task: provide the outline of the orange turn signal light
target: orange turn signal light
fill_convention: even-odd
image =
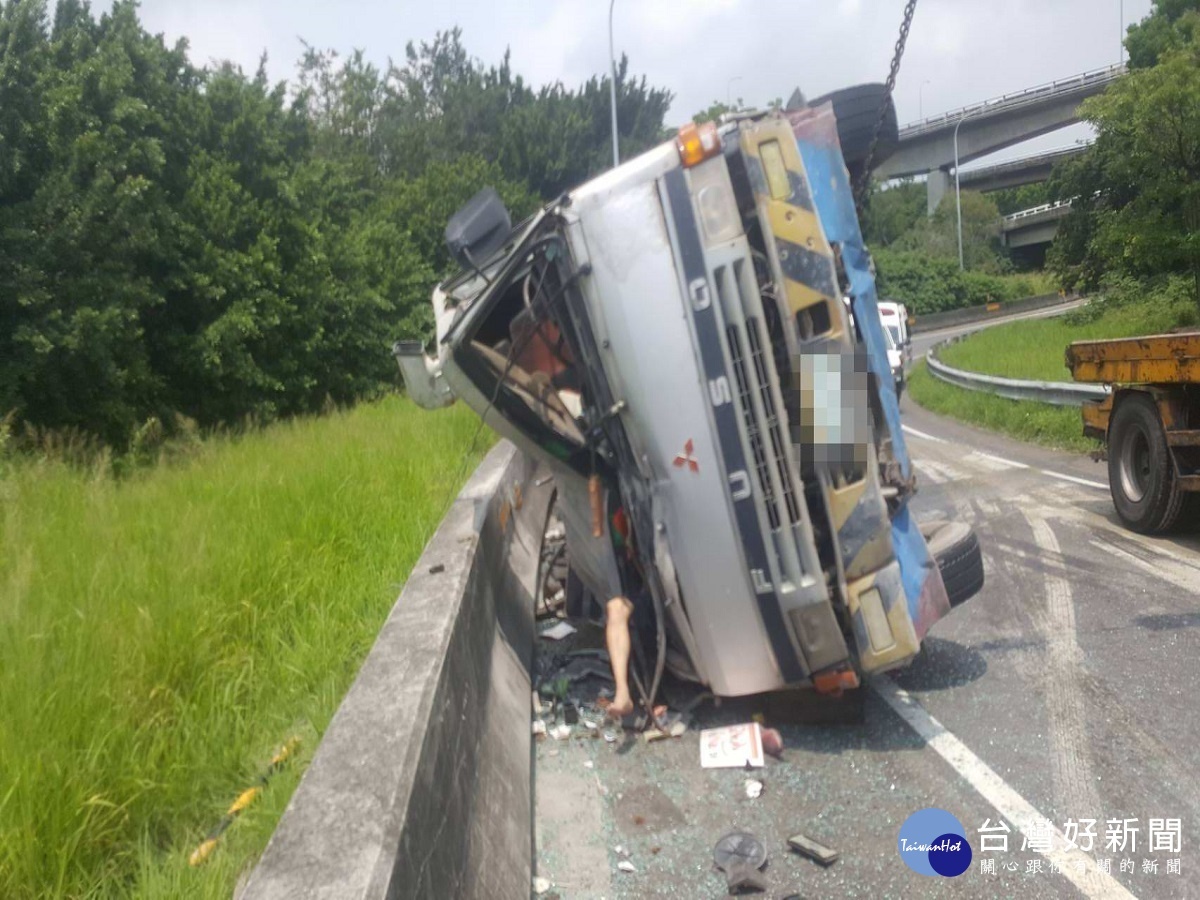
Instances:
[[[721,149],[721,141],[714,123],[708,122],[698,125],[693,122],[688,122],[679,129],[676,141],[682,164],[685,168],[694,166],[720,153]]]
[[[857,688],[861,684],[857,674],[852,668],[844,667],[813,675],[812,680],[816,693],[839,696],[845,691]]]

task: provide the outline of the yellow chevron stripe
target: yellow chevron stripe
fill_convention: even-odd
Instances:
[[[769,225],[775,237],[803,247],[828,259],[829,268],[835,284],[836,280],[832,250],[816,215],[800,207],[778,200],[766,199],[766,205]]]
[[[839,533],[844,526],[865,492],[866,486],[865,480],[861,480],[840,489],[832,487],[827,488],[827,502],[835,528]]]

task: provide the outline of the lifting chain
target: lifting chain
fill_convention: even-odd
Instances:
[[[872,166],[881,131],[886,119],[888,106],[900,67],[916,6],[918,0],[907,0],[901,25],[886,85],[884,97],[880,105],[871,140],[863,165],[856,191],[856,206],[860,219],[868,196]]]

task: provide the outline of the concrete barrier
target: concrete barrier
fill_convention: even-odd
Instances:
[[[492,450],[463,489],[417,563],[348,694],[342,702],[268,846],[241,894],[242,900],[393,900],[397,898],[528,898],[533,858],[530,705],[534,631],[533,594],[552,485],[536,486],[532,464],[505,441]]]
[[[993,318],[998,318],[1021,312],[1037,310],[1071,302],[1079,298],[1075,296],[1064,297],[1055,293],[996,304],[990,304],[916,316],[910,327],[910,333],[915,334],[923,333],[963,324],[968,324]]]

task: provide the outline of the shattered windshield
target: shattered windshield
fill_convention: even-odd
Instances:
[[[555,316],[561,315],[564,286],[562,264],[565,253],[557,238],[544,237],[535,241],[523,260],[487,290],[481,307],[456,351],[465,370],[497,410],[537,444],[559,458],[568,458],[586,443],[579,421],[583,410],[582,383],[579,368]]]

